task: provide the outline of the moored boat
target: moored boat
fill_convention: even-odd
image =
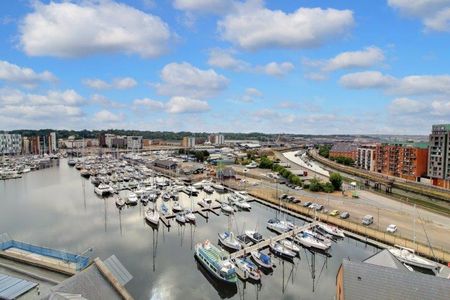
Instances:
[[[334,226],[329,225],[324,223],[318,223],[317,226],[318,229],[324,232],[332,235],[336,237],[343,238],[345,237],[344,231]]]
[[[149,222],[154,225],[158,225],[159,223],[160,216],[157,210],[153,209],[148,209],[145,213],[145,219]]]
[[[403,247],[397,245],[388,249],[390,253],[394,256],[400,261],[408,265],[415,266],[420,268],[427,269],[434,271],[436,271],[440,268],[438,264],[434,262],[420,256],[416,255],[414,250],[409,248]]]
[[[237,258],[233,260],[233,262],[236,267],[236,272],[239,277],[244,280],[250,279],[254,281],[260,281],[261,277],[261,274],[257,266],[247,258]]]
[[[220,243],[229,249],[234,250],[239,250],[241,249],[241,245],[240,243],[235,237],[233,233],[233,232],[226,231],[224,232],[218,234],[218,235]]]
[[[267,269],[271,269],[273,266],[270,256],[261,252],[262,251],[252,251],[251,254],[251,256],[256,263],[260,266]]]
[[[296,255],[296,253],[283,246],[283,245],[277,242],[275,242],[270,244],[270,248],[273,253],[281,257],[289,259],[293,259]]]
[[[259,233],[257,231],[247,230],[246,229],[245,233],[248,238],[254,243],[258,243],[262,241],[263,241],[263,236]]]
[[[207,240],[205,242],[197,244],[195,247],[195,255],[202,265],[216,278],[225,283],[236,284],[237,280],[236,270],[234,264],[230,261],[227,253],[218,249]]]

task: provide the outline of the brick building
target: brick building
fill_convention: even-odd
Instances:
[[[350,159],[356,160],[357,156],[357,149],[356,145],[352,144],[344,143],[337,143],[339,144],[334,144],[329,152],[329,156],[330,158],[343,157],[352,158]]]

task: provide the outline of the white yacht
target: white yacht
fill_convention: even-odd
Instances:
[[[242,246],[241,245],[232,232],[224,231],[226,232],[220,233],[218,234],[219,240],[221,244],[232,250],[240,250]]]
[[[439,269],[440,268],[438,264],[432,261],[425,258],[419,256],[414,253],[416,252],[412,249],[403,247],[397,245],[394,247],[392,247],[388,249],[392,255],[393,255],[400,261],[404,263],[409,265],[431,270],[435,271]]]
[[[145,219],[152,224],[156,225],[160,224],[159,223],[160,216],[157,210],[153,209],[148,209],[145,213]]]
[[[306,232],[303,232],[296,235],[295,240],[302,245],[306,247],[310,247],[315,248],[321,250],[326,250],[331,247],[331,244],[321,241],[314,236]]]
[[[288,232],[291,229],[287,223],[286,225],[286,222],[279,221],[281,220],[274,218],[273,219],[269,219],[267,223],[267,228],[268,228],[280,234]]]
[[[130,193],[127,198],[127,203],[130,205],[136,205],[138,201],[137,196],[135,193]]]
[[[334,226],[329,225],[324,223],[318,223],[317,226],[318,228],[326,233],[330,234],[337,237],[344,238],[345,236],[344,232],[340,229]]]
[[[113,191],[111,187],[109,185],[101,183],[96,187],[94,189],[95,193],[100,196],[104,196],[113,193]]]
[[[186,210],[185,213],[185,219],[188,221],[194,222],[196,221],[196,217],[194,213],[190,210]]]

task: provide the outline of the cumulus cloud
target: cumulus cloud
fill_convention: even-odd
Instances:
[[[83,84],[93,89],[99,90],[112,89],[121,89],[119,90],[129,89],[134,87],[137,85],[137,81],[134,79],[130,77],[125,77],[121,78],[116,78],[109,82],[96,78],[91,78],[83,79]]]
[[[450,96],[450,75],[416,75],[406,76],[402,78],[398,78],[375,71],[351,73],[341,77],[340,82],[343,86],[352,89],[375,88],[383,88],[388,94],[403,95],[443,95]]]
[[[395,77],[384,75],[380,72],[376,71],[365,71],[363,72],[359,72],[347,74],[340,78],[340,84],[347,88],[354,89],[377,88],[385,88],[393,85],[395,81]]]
[[[124,119],[124,115],[122,114],[116,114],[108,110],[102,110],[95,113],[94,118],[94,120],[99,122],[106,123],[115,123],[122,122]]]
[[[125,105],[116,101],[111,100],[104,96],[99,94],[95,94],[91,96],[91,102],[94,104],[98,104],[104,107],[111,108],[124,108],[125,106]]]
[[[250,103],[255,102],[255,100],[261,98],[263,95],[264,94],[257,89],[255,88],[247,88],[244,93],[239,99],[241,102]]]
[[[288,73],[294,69],[294,65],[290,62],[271,62],[264,65],[256,65],[254,66],[247,62],[239,59],[235,57],[236,51],[228,49],[220,49],[216,48],[209,52],[208,64],[212,66],[235,71],[237,72],[241,72],[262,73],[267,75],[276,76],[280,77]]]
[[[450,32],[450,0],[388,0],[388,5],[397,10],[402,14],[411,17],[417,18],[421,20],[424,25],[426,30],[435,31],[443,31]]]
[[[136,99],[133,101],[133,105],[134,109],[147,108],[145,109],[154,110],[163,110],[165,106],[163,102],[147,98],[144,98],[140,99]]]
[[[0,119],[7,118],[19,118],[22,124],[32,124],[33,126],[42,125],[43,127],[51,121],[57,120],[61,121],[65,120],[69,122],[75,118],[81,118],[84,114],[80,106],[85,104],[85,99],[73,90],[57,91],[49,91],[45,94],[24,93],[20,90],[3,88],[0,91]]]
[[[174,0],[173,3],[174,8],[184,11],[194,13],[209,13],[222,14],[229,11],[234,5],[234,1],[230,0]]]
[[[209,53],[208,64],[211,66],[217,67],[225,69],[228,69],[239,72],[242,71],[250,70],[251,68],[250,64],[242,60],[237,59],[234,55],[235,51],[231,50],[221,49],[212,49]]]
[[[224,76],[216,73],[213,69],[203,70],[195,67],[188,63],[184,62],[182,63],[171,63],[166,65],[162,70],[160,76],[162,82],[155,85],[156,88],[159,94],[170,96],[181,96],[196,99],[203,99],[213,97],[226,88],[230,81]]]
[[[339,70],[348,69],[372,67],[384,61],[385,57],[383,51],[379,48],[373,46],[357,51],[351,51],[343,52],[330,59],[322,60],[315,60],[303,59],[303,65],[307,68],[315,70],[307,74],[307,78],[315,80],[321,80],[326,79],[328,73]]]
[[[193,99],[185,97],[180,96],[172,97],[166,105],[166,112],[175,114],[182,113],[197,113],[211,110],[207,102],[202,100]]]
[[[262,72],[268,75],[275,76],[283,76],[285,75],[294,69],[294,65],[292,63],[288,62],[276,63],[278,62],[271,62],[262,67],[263,68],[259,67],[256,68],[262,70]]]
[[[146,58],[157,57],[166,52],[168,43],[171,38],[171,33],[167,24],[158,17],[141,11],[130,6],[112,1],[80,1],[75,3],[67,2],[56,3],[52,2],[46,4],[39,2],[34,2],[33,11],[24,17],[19,27],[20,37],[20,46],[27,55],[34,56],[80,57],[96,54],[114,53],[137,54]]]
[[[406,114],[418,113],[423,112],[424,109],[426,109],[427,105],[426,103],[408,98],[404,97],[400,98],[397,98],[392,101],[389,106],[389,111],[394,114],[401,114],[408,113]]]
[[[286,13],[280,10],[272,10],[265,8],[262,1],[255,0],[242,3],[236,6],[236,10],[226,16],[218,22],[218,28],[222,38],[246,50],[258,50],[264,48],[282,47],[283,48],[305,48],[316,47],[326,43],[330,39],[341,37],[347,33],[354,24],[353,15],[352,11],[348,10],[327,9],[315,8],[300,8],[291,13]]]
[[[40,73],[36,73],[33,69],[19,66],[5,61],[0,61],[0,79],[8,82],[15,83],[21,85],[25,87],[34,87],[40,83],[45,82],[53,82],[57,80],[55,76],[49,71],[44,71]]]

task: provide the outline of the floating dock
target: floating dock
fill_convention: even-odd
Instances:
[[[200,215],[206,219],[209,216],[204,212],[211,212],[217,215],[219,214],[214,210],[221,208],[220,207],[220,205],[210,205],[207,207],[203,207],[192,211],[192,213],[195,213]],[[162,222],[166,227],[170,227],[171,226],[170,221],[170,219],[175,218],[176,214],[177,213],[170,213],[172,214],[164,215],[160,215],[160,219]]]
[[[290,237],[293,237],[299,233],[305,230],[307,230],[313,227],[317,224],[316,222],[312,222],[304,225],[295,227],[294,229],[285,233],[277,235],[277,236],[266,239],[265,240],[253,245],[246,247],[245,248],[238,251],[230,254],[230,258],[234,259],[235,258],[247,255],[253,251],[263,248],[267,247],[272,243],[280,241]]]

